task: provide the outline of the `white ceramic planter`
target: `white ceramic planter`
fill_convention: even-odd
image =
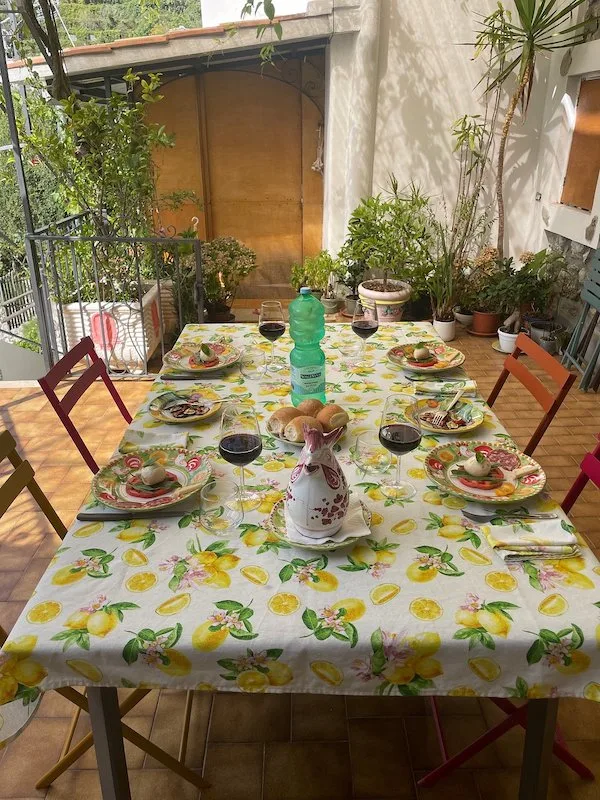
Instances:
[[[499,346],[502,352],[509,353],[513,352],[518,334],[508,333],[499,328],[498,331]]]
[[[358,288],[359,297],[364,306],[371,307],[376,303],[379,322],[388,322],[401,321],[405,303],[409,300],[411,292],[410,285],[402,281],[389,280],[388,283],[394,289],[387,292],[379,291],[369,288],[368,284],[373,282],[369,281],[360,284]]]
[[[142,310],[137,300],[128,303],[111,301],[63,304],[61,308],[67,350],[71,349],[85,336],[91,336],[98,356],[105,359],[105,345],[109,366],[114,369],[135,374],[144,371],[145,363],[157,348],[164,333],[177,327],[177,317],[170,282],[161,282],[160,303],[157,284],[153,282],[142,298]],[[59,308],[53,303],[53,316],[57,340],[62,343],[63,335]],[[160,326],[161,307],[163,320]]]
[[[455,319],[458,322],[466,328],[470,328],[472,324],[473,320],[473,314],[465,314],[460,312],[455,308],[453,311]]]
[[[434,318],[433,322],[433,326],[438,336],[445,342],[451,341],[455,338],[456,328],[456,320],[448,321],[439,321]]]

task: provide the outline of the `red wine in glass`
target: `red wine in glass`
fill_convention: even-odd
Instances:
[[[364,319],[362,320],[357,320],[352,323],[352,329],[354,333],[358,335],[361,339],[365,340],[378,331],[378,324],[377,320],[372,320]]]
[[[390,451],[396,454],[404,454],[410,452],[418,447],[421,441],[421,431],[409,424],[405,423],[396,423],[381,427],[379,431],[379,439],[381,444]]]
[[[272,343],[285,333],[285,323],[281,322],[264,322],[259,325],[259,333]]]
[[[241,466],[249,464],[259,456],[262,450],[262,440],[259,435],[246,433],[234,433],[223,436],[219,443],[219,454],[229,463]]]

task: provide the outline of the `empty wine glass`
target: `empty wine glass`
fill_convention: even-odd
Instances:
[[[362,339],[361,358],[364,361],[366,354],[366,340],[378,331],[378,315],[376,302],[374,302],[372,307],[365,305],[363,301],[359,299],[356,301],[352,324],[352,331]]]
[[[240,499],[243,509],[260,498],[259,493],[247,490],[245,486],[244,467],[256,459],[262,451],[262,440],[257,418],[255,413],[251,406],[240,403],[233,403],[224,409],[221,420],[219,448],[220,455],[229,463],[240,467]]]
[[[379,474],[387,472],[391,463],[391,453],[380,442],[376,431],[368,431],[358,436],[355,443],[354,456],[355,463],[364,474],[371,473]]]
[[[382,493],[388,497],[395,499],[408,499],[416,495],[416,488],[409,482],[401,480],[401,455],[410,452],[419,446],[421,439],[421,431],[415,421],[419,417],[415,414],[407,416],[406,411],[409,406],[415,405],[414,401],[411,402],[397,396],[391,396],[387,398],[381,418],[379,433],[379,440],[382,445],[397,457],[397,467],[395,476],[383,481],[381,489]]]
[[[241,498],[241,489],[236,483],[228,479],[214,477],[201,489],[201,512],[200,523],[204,529],[213,535],[220,536],[227,536],[238,527],[244,518],[243,505]]]
[[[271,353],[269,362],[267,364],[267,371],[276,371],[283,368],[284,364],[277,361],[275,355],[275,341],[284,334],[286,325],[282,306],[280,301],[264,301],[261,305],[259,320],[259,333],[271,342]]]

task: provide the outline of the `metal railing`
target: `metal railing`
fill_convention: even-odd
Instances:
[[[21,259],[14,257],[12,268],[0,276],[0,340],[11,343],[26,342],[37,346],[37,342],[28,338],[23,332],[23,327],[26,323],[35,318],[36,313],[32,287],[24,255]]]
[[[52,365],[84,336],[91,336],[97,351],[113,376],[150,375],[157,372],[165,352],[187,322],[202,321],[204,303],[202,282],[201,242],[197,239],[156,237],[90,236],[77,234],[82,215],[67,218],[27,237],[33,248],[39,267],[39,291],[44,309],[44,322],[48,352],[47,361]]]

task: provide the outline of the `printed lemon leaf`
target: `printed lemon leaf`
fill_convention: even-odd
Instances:
[[[127,679],[123,678],[121,678],[121,686],[124,688],[136,688],[136,684],[133,682]]]
[[[295,567],[302,567],[306,566],[308,562],[305,560],[299,558],[295,558],[290,561],[291,565]]]
[[[430,512],[427,519],[428,525],[426,526],[426,530],[431,530],[436,529],[443,526],[443,522],[442,518],[435,514]]]
[[[315,611],[308,608],[306,608],[302,615],[302,620],[306,627],[307,627],[311,630],[316,630],[320,624],[319,620]]]
[[[232,637],[239,640],[249,640],[254,639],[258,637],[257,633],[250,632],[246,630],[245,631],[237,630],[230,629],[229,632]]]
[[[155,632],[152,629],[146,628],[139,631],[136,637],[140,640],[148,642],[152,642],[155,640],[156,636]]]
[[[564,520],[561,520],[561,525],[562,529],[566,531],[566,532],[573,533],[575,532],[575,527]]]
[[[543,592],[543,587],[541,582],[539,579],[539,570],[531,562],[525,561],[521,564],[523,570],[527,575],[529,580],[529,584],[535,589],[539,591]]]
[[[238,671],[238,665],[236,661],[232,659],[221,659],[217,661],[218,665],[225,669],[229,671]]]
[[[317,628],[314,632],[315,637],[319,640],[324,640],[329,638],[333,634],[335,638],[340,639],[343,641],[346,641],[346,637],[333,631],[331,628],[326,627],[324,628]]]
[[[597,607],[598,608],[600,608],[600,601],[598,602],[593,603],[593,605]]]
[[[354,648],[358,642],[358,632],[355,626],[352,623],[344,622],[343,623],[344,630],[347,636],[350,643],[351,648]]]
[[[225,600],[223,601],[219,601],[215,603],[215,606],[221,610],[230,611],[239,611],[244,608],[243,604],[239,602],[230,600]]]
[[[584,635],[582,629],[574,623],[570,623],[573,630],[571,638],[572,646],[573,644],[574,649],[579,649],[583,645],[584,639]]]
[[[472,637],[477,636],[480,629],[474,628],[462,628],[457,630],[453,636],[454,639],[460,640],[469,639]]]
[[[433,688],[435,683],[430,679],[423,678],[417,674],[412,680],[409,685],[416,688],[420,689],[424,689]]]
[[[560,644],[561,637],[552,631],[548,629],[541,629],[539,632],[539,637],[546,643],[553,643]],[[568,629],[570,633],[570,629]]]
[[[140,648],[139,644],[138,639],[132,639],[127,642],[123,649],[122,654],[123,658],[127,664],[131,665],[137,661],[140,652]]]
[[[458,539],[459,542],[470,541],[477,550],[481,545],[481,539],[479,535],[475,531],[471,529],[467,529],[462,537]]]
[[[105,550],[96,548],[89,548],[91,549],[81,550],[82,554],[88,557],[92,558],[101,557],[105,557],[107,554]]]
[[[438,548],[430,546],[423,545],[415,548],[417,552],[432,556],[442,556],[442,551]]]
[[[517,693],[517,697],[526,698],[528,694],[528,684],[521,676],[517,677],[515,685]]]
[[[15,695],[15,699],[20,699],[25,707],[26,706],[37,700],[37,699],[41,693],[40,689],[36,687],[27,687],[20,683],[19,689]]]
[[[90,650],[90,641],[87,629],[83,628],[82,629],[62,631],[51,637],[51,640],[56,641],[61,641],[64,643],[62,648],[64,652],[73,646],[78,646],[85,650]]]
[[[193,519],[193,515],[191,514],[187,514],[180,518],[178,522],[178,527],[181,529],[189,526],[191,523]]]
[[[479,638],[480,643],[485,647],[489,649],[495,650],[496,645],[494,640],[492,636],[486,631],[481,631]],[[470,647],[472,646],[474,640],[471,640]]]
[[[245,621],[252,617],[254,613],[253,609],[249,608],[244,608],[238,613],[238,617],[241,621]]]
[[[165,644],[166,648],[170,648],[174,647],[179,640],[181,636],[183,629],[181,623],[177,623],[171,631]],[[157,636],[161,634],[158,632]]]
[[[270,648],[266,650],[266,654],[268,658],[275,660],[279,659],[280,657],[283,653],[283,649],[277,648]]]
[[[376,688],[375,693],[379,695],[384,695],[389,686],[392,686],[386,681],[384,681]]]
[[[531,646],[528,651],[526,656],[528,664],[532,664],[537,663],[542,659],[545,654],[545,647],[543,641],[538,638]]]
[[[282,568],[279,573],[279,577],[280,581],[284,583],[290,580],[294,575],[294,567],[290,564],[288,564]]]
[[[406,504],[410,504],[414,501],[412,499],[390,498],[386,498],[384,503],[384,507],[388,507],[391,505],[398,505],[403,508]]]
[[[496,611],[501,614],[513,622],[513,618],[507,610],[508,609],[519,608],[519,606],[515,604],[505,601],[492,601],[494,602],[485,603],[484,608],[488,610]]]

